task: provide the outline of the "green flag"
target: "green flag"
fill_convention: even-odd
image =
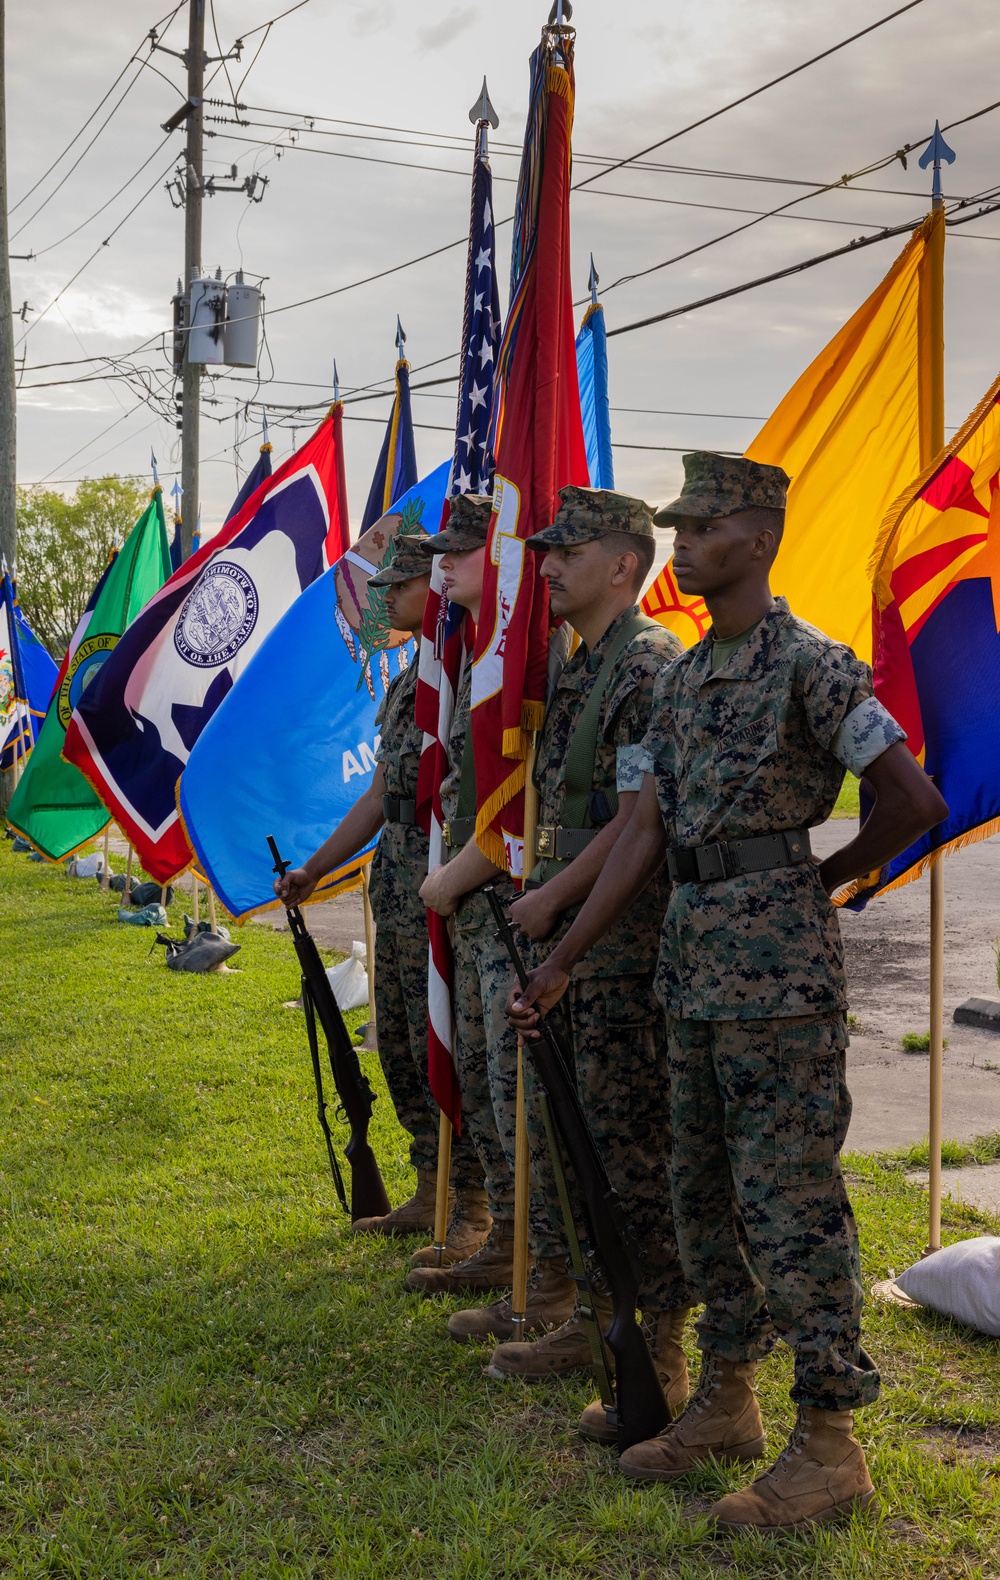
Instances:
[[[172,573],[160,487],[155,487],[148,506],[98,584],[73,638],[36,744],[6,812],[7,823],[52,862],[68,856],[102,832],[109,821],[108,812],[79,771],[60,757],[68,723],[83,690],[91,683],[127,626]]]

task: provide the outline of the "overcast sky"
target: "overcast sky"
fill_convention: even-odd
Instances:
[[[528,62],[549,0],[494,0],[458,6],[450,0],[313,0],[273,27],[245,83],[239,83],[263,34],[254,34],[230,77],[254,127],[210,122],[206,171],[270,177],[262,203],[224,194],[205,201],[204,265],[266,276],[267,341],[262,384],[242,370],[206,384],[202,482],[203,524],[214,531],[258,449],[259,413],[235,404],[257,396],[282,407],[330,399],[334,357],[344,392],[391,378],[397,312],[414,368],[452,353],[460,337],[464,248],[310,306],[275,314],[277,307],[349,283],[461,237],[467,227],[472,128],[467,117],[485,71],[500,120],[493,161],[497,216],[512,213],[517,155],[525,118]],[[918,218],[927,205],[930,177],[911,159],[803,203],[703,252],[610,290],[612,282],[713,238],[773,206],[862,167],[999,97],[1000,14],[994,0],[928,0],[846,49],[649,157],[685,169],[619,171],[573,196],[574,277],[582,297],[593,251],[610,329],[825,251],[876,228]],[[39,256],[12,263],[14,304],[29,303],[26,323],[15,321],[25,385],[91,375],[93,363],[43,369],[45,363],[128,352],[166,328],[183,253],[183,220],[162,185],[183,147],[182,130],[164,145],[160,126],[181,102],[182,64],[159,51],[138,79],[89,154],[32,219],[137,70],[134,65],[75,150],[11,215],[11,251]],[[898,239],[609,343],[617,485],[656,501],[676,491],[683,448],[744,449],[794,379],[874,286],[904,242]],[[894,10],[893,0],[686,0],[577,0],[577,155],[625,158]],[[7,9],[8,180],[13,206],[64,148],[167,7],[167,1],[36,0]],[[168,491],[179,464],[179,435],[149,408],[135,379],[22,389],[18,410],[18,479],[72,488],[78,479],[111,471],[147,476],[152,444]],[[1000,360],[1000,213],[949,231],[946,263],[947,423],[958,425],[996,374]],[[944,176],[948,196],[974,196],[1000,185],[1000,110],[947,133],[959,158]],[[360,520],[389,405],[383,399],[347,408],[346,457],[352,521]],[[420,472],[449,455],[454,385],[414,397]],[[214,0],[221,46],[284,9],[280,0]],[[364,139],[353,121],[460,139],[447,149]],[[152,184],[151,193],[43,318],[46,307]],[[155,338],[135,360],[160,388],[166,364]],[[176,50],[186,45],[186,5],[162,39]],[[293,429],[272,427],[277,460],[292,449]],[[331,117],[289,140],[290,117]],[[510,226],[500,231],[504,307]],[[299,443],[324,407],[296,418]],[[208,93],[232,97],[221,71]],[[450,373],[447,363],[413,379]],[[579,160],[576,180],[596,168]],[[209,15],[208,50],[218,54]]]

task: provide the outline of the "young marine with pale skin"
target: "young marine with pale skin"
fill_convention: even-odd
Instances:
[[[880,867],[947,816],[947,804],[906,747],[904,731],[873,696],[870,670],[847,649],[798,619],[770,590],[769,573],[780,546],[788,479],[778,468],[698,451],[684,457],[685,488],[655,519],[674,528],[674,573],[681,592],[703,597],[714,623],[705,638],[664,671],[657,683],[640,788],[630,821],[571,928],[508,1003],[511,1022],[525,1038],[567,991],[574,968],[629,908],[663,864],[672,883],[661,936],[656,988],[667,1015],[673,1209],[682,1265],[703,1312],[698,1324],[702,1377],[685,1410],[657,1437],[622,1454],[621,1472],[642,1480],[677,1481],[708,1460],[750,1463],[767,1448],[754,1386],[755,1370],[780,1339],[794,1352],[796,1423],[788,1443],[768,1470],[747,1488],[723,1498],[709,1512],[720,1530],[792,1531],[865,1507],[875,1495],[862,1448],[854,1434],[854,1411],[879,1395],[879,1371],[862,1346],[859,1240],[839,1163],[851,1111],[845,1075],[847,997],[837,913],[828,896]],[[811,857],[808,831],[831,814],[846,768],[865,779],[875,804],[856,837],[820,863]]]
[[[428,951],[425,912],[417,892],[427,870],[428,839],[416,822],[417,776],[423,736],[413,719],[417,669],[416,661],[392,680],[375,721],[380,735],[372,781],[328,839],[301,868],[291,870],[274,884],[276,895],[288,905],[304,904],[324,875],[348,864],[377,834],[379,838],[371,869],[370,895],[376,928],[375,993],[379,1056],[398,1119],[410,1138],[410,1160],[418,1176],[415,1193],[385,1216],[356,1220],[351,1230],[385,1236],[431,1233],[434,1226],[438,1137],[437,1109],[427,1081],[426,1003]],[[385,588],[385,608],[393,631],[420,634],[430,582],[429,538],[423,532],[398,537],[392,561],[369,580],[369,589]],[[478,1157],[468,1140],[454,1138],[451,1179],[455,1192],[454,1230],[470,1254],[485,1237],[490,1225]]]

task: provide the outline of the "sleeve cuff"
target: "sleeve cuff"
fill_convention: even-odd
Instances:
[[[618,747],[616,757],[616,788],[618,792],[639,792],[644,774],[653,772],[654,765],[651,755],[642,745],[634,744]]]
[[[830,744],[830,752],[850,772],[859,778],[868,766],[893,745],[906,739],[905,731],[877,698],[869,697],[846,716],[837,730]]]

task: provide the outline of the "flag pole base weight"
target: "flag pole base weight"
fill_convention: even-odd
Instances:
[[[356,1045],[368,1051],[377,1051],[378,1047],[377,1028],[377,1021],[373,1018],[359,1028],[360,1037]]]

